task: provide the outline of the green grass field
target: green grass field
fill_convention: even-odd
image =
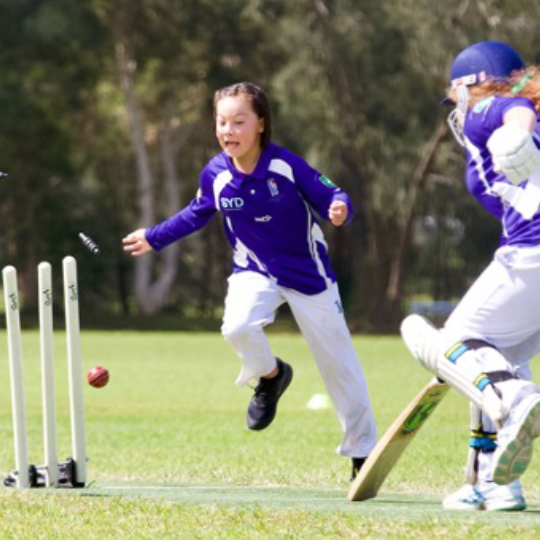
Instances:
[[[83,332],[83,371],[101,363],[111,370],[111,384],[100,390],[85,385],[86,433],[90,487],[84,490],[37,490],[20,492],[0,488],[0,539],[222,539],[289,539],[350,538],[357,539],[458,538],[462,540],[479,537],[532,539],[540,537],[540,473],[536,459],[522,478],[530,506],[525,513],[462,513],[442,511],[441,497],[461,484],[467,444],[468,409],[465,400],[451,392],[404,454],[375,500],[355,504],[346,500],[350,462],[334,453],[342,434],[333,410],[310,411],[305,405],[313,394],[325,392],[304,340],[297,334],[270,333],[273,350],[294,365],[295,379],[284,397],[275,423],[267,431],[255,433],[245,429],[245,410],[252,391],[233,385],[240,363],[218,333]],[[363,363],[381,434],[430,377],[408,354],[398,337],[358,337],[354,341]],[[38,333],[30,330],[23,337],[30,457],[35,464],[43,461]],[[4,349],[0,370],[0,436],[0,473],[10,472],[14,464],[6,336],[0,331],[0,344]],[[55,335],[59,458],[71,455],[64,335],[60,331]]]

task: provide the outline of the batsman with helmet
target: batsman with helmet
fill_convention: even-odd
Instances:
[[[501,241],[492,261],[467,292],[440,331],[419,316],[411,315],[402,322],[402,336],[409,349],[422,365],[465,395],[471,402],[471,433],[466,485],[443,501],[444,508],[468,510],[523,510],[526,504],[520,480],[532,457],[533,442],[540,434],[540,391],[531,381],[530,360],[540,349],[540,74],[536,68],[527,68],[516,51],[507,44],[495,41],[483,41],[467,47],[454,59],[446,101],[455,105],[449,117],[450,128],[466,152],[466,183],[469,190],[482,206],[501,221],[502,231]]]

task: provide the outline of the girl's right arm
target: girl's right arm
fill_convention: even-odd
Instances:
[[[142,228],[129,234],[122,239],[124,251],[131,252],[132,256],[139,256],[152,250],[152,247],[146,239],[145,235],[146,229]]]
[[[202,172],[200,179],[200,186],[196,198],[192,200],[190,204],[179,212],[161,223],[147,229],[139,229],[127,235],[123,240],[124,250],[131,252],[133,256],[138,256],[152,250],[159,251],[171,243],[192,233],[204,227],[213,216],[216,210],[212,187],[213,177]]]

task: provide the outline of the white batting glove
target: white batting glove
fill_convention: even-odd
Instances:
[[[491,154],[495,171],[505,175],[513,184],[517,185],[525,180],[540,168],[540,151],[536,146],[530,133],[524,129],[516,122],[509,122],[493,132],[487,143],[487,146]]]

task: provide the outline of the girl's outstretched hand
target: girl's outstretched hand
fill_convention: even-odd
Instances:
[[[142,228],[132,232],[123,238],[122,242],[124,251],[131,252],[131,256],[140,256],[150,251],[153,249],[149,243],[146,239],[145,234],[146,229]]]

